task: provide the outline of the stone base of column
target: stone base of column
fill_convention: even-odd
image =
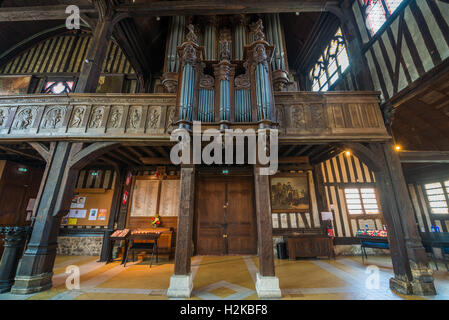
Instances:
[[[394,278],[390,278],[390,289],[398,293],[406,295],[411,295],[413,294],[413,290],[410,282]]]
[[[425,296],[433,296],[437,294],[436,291],[433,280],[429,282],[424,280],[414,280],[411,284],[413,292],[414,295]]]
[[[390,289],[401,294],[408,295],[431,296],[436,295],[436,290],[433,281],[428,282],[421,280],[415,280],[411,282],[407,281],[400,280],[395,278],[390,278]]]
[[[277,299],[282,298],[281,290],[280,289],[279,284],[279,280],[277,277],[273,276],[268,276],[268,277],[260,275],[260,273],[257,273],[256,288],[257,293],[260,299]]]
[[[167,292],[167,296],[170,298],[190,298],[193,287],[193,279],[191,273],[187,275],[172,275],[170,279],[170,284],[169,288]]]
[[[49,273],[46,273],[38,275],[30,276],[16,276],[14,285],[11,290],[11,294],[29,294],[44,291],[50,289],[52,286],[52,280],[53,272]]]
[[[14,281],[10,280],[0,280],[0,293],[10,292],[12,286],[14,283]]]

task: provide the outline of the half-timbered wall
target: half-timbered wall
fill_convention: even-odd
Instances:
[[[428,72],[445,61],[449,56],[449,2],[441,0],[417,0],[405,1],[378,32],[373,37],[369,35],[358,0],[353,1],[352,9],[358,28],[360,39],[363,44],[362,53],[366,58],[375,89],[382,92],[381,100],[386,101],[411,84]]]
[[[40,42],[25,50],[20,54],[10,60],[0,67],[0,75],[33,75],[34,77],[30,88],[29,93],[40,93],[46,77],[77,77],[81,71],[92,38],[90,33],[84,32],[73,32],[49,38]],[[121,49],[114,41],[110,41],[102,68],[102,75],[121,75],[125,77],[125,82],[122,87],[123,92],[128,93],[135,93],[137,80],[136,81],[135,71],[127,58]]]
[[[333,225],[335,236],[348,238],[355,237],[357,230],[363,228],[363,230],[367,224],[370,228],[374,227],[379,230],[383,229],[385,223],[381,214],[359,215],[350,215],[348,211],[345,196],[345,188],[375,188],[377,199],[379,199],[374,172],[365,164],[352,154],[348,156],[344,152],[337,156],[320,164],[323,174],[325,193],[328,206],[327,210],[333,214]],[[381,210],[379,205],[379,212]]]
[[[443,199],[448,193],[444,182],[449,181],[449,172],[445,169],[440,170],[438,169],[433,172],[429,170],[423,172],[417,176],[407,175],[408,188],[414,209],[415,217],[419,227],[420,232],[424,233],[431,232],[435,232],[437,226],[440,232],[449,232],[449,214],[445,213],[437,214],[433,213],[429,202],[429,198],[426,192],[426,185],[429,184],[441,183],[444,192]],[[421,174],[425,172],[428,173],[423,176]],[[431,194],[434,198],[436,196]]]

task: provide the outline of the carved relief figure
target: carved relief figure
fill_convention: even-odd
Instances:
[[[42,128],[53,129],[54,129],[60,126],[62,122],[63,117],[65,113],[63,109],[59,107],[55,107],[57,108],[53,108],[48,111],[47,112],[44,118],[44,120],[42,124]]]
[[[32,122],[33,118],[33,113],[30,107],[25,109],[19,112],[17,119],[13,128],[21,130],[28,129]]]
[[[219,57],[220,61],[227,60],[225,61],[229,61],[231,58],[231,52],[229,46],[229,41],[225,39],[220,41],[221,49],[220,55]]]
[[[291,116],[291,122],[293,127],[296,128],[304,128],[305,126],[305,121],[306,123],[304,116],[303,107],[301,106],[294,106],[292,107]]]
[[[74,127],[76,128],[80,127],[83,117],[85,110],[83,107],[77,107],[74,112],[73,118],[71,123],[70,126],[70,127]]]
[[[98,128],[100,127],[104,112],[103,108],[97,107],[93,113],[91,120],[89,124],[89,128]]]
[[[137,129],[139,126],[140,117],[141,117],[139,109],[135,108],[134,108],[131,114],[129,121],[131,127],[135,129]]]
[[[4,126],[4,124],[5,124],[9,114],[9,110],[7,109],[0,109],[0,127]]]
[[[310,110],[313,127],[318,128],[326,127],[325,126],[325,122],[323,109],[322,105],[316,104],[314,105],[309,106],[309,110]]]
[[[250,26],[254,36],[254,41],[258,41],[265,40],[265,36],[263,30],[263,24],[262,19],[259,19],[259,20]]]
[[[184,47],[183,54],[182,58],[184,62],[190,64],[195,65],[197,60],[197,57],[195,48],[190,44],[189,44]]]
[[[170,126],[171,126],[175,119],[175,109],[176,108],[172,107],[170,109],[169,107],[168,113],[166,125],[166,130],[168,130]]]
[[[278,105],[276,108],[276,121],[279,125],[279,128],[283,128],[285,126],[284,123],[284,110],[282,105]]]
[[[122,115],[121,111],[119,108],[115,108],[112,112],[110,122],[110,127],[115,128],[116,128],[119,126]]]
[[[198,38],[195,32],[195,28],[193,24],[189,24],[188,26],[187,24],[187,29],[189,30],[186,36],[186,40],[192,42],[196,44],[198,43]]]
[[[249,75],[248,66],[248,62],[246,62],[244,63],[245,73],[240,75],[236,77],[234,82],[237,89],[249,89],[251,84],[250,82]]]
[[[160,116],[159,110],[157,109],[152,109],[149,113],[148,124],[148,128],[155,129],[157,128],[159,122]]]

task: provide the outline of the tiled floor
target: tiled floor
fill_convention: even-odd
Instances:
[[[404,296],[393,293],[389,288],[389,278],[393,275],[390,257],[369,257],[368,262],[362,266],[360,257],[340,257],[335,260],[312,259],[292,261],[286,260],[276,260],[276,271],[284,299],[312,300],[316,299],[337,300],[361,300],[432,299],[449,299],[449,274],[443,265],[434,274],[438,295],[431,297]],[[0,294],[0,300],[15,299],[89,300],[166,299],[166,293],[173,270],[173,261],[157,263],[150,269],[146,260],[128,264],[125,268],[117,262],[106,264],[97,262],[97,257],[58,256],[54,267],[53,288],[45,292],[27,295]],[[231,300],[258,299],[255,289],[255,281],[258,268],[258,258],[254,256],[231,256],[223,257],[197,256],[192,259],[192,273],[194,277],[194,290],[191,299],[222,299]],[[80,290],[66,290],[66,268],[72,265],[78,266],[80,271]],[[380,280],[376,287],[376,279]],[[378,274],[373,276],[373,271]]]

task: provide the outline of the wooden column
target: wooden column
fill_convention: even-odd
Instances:
[[[46,180],[41,186],[40,198],[30,240],[18,267],[14,285],[11,292],[14,294],[25,294],[42,291],[51,288],[52,284],[53,267],[56,254],[58,233],[62,216],[68,213],[75,186],[78,170],[71,168],[70,163],[71,159],[82,147],[82,143],[57,142],[56,146],[47,163],[46,174]]]
[[[315,189],[316,198],[317,202],[317,206],[321,221],[321,212],[325,212],[328,211],[328,207],[325,193],[324,182],[323,173],[321,168],[321,164],[318,164],[313,166],[313,178]]]
[[[351,8],[352,1],[346,0],[341,5],[341,13],[339,17],[342,30],[345,39],[348,47],[348,54],[352,72],[356,80],[358,90],[374,90],[374,87],[371,78],[366,59],[362,53],[362,45],[357,32],[358,28]]]
[[[195,165],[189,165],[187,166],[182,166],[181,171],[179,213],[176,243],[175,262],[175,269],[174,271],[175,275],[189,275],[191,271],[192,240],[193,228],[195,184]]]
[[[95,93],[97,88],[104,60],[106,56],[109,43],[113,29],[113,21],[112,17],[107,17],[98,20],[86,57],[86,59],[83,63],[83,66],[76,87],[75,92],[80,93]]]
[[[428,259],[422,244],[414,214],[412,205],[406,185],[398,155],[394,152],[394,147],[392,142],[375,144],[370,147],[376,154],[380,156],[382,168],[376,174],[384,216],[387,222],[392,259],[395,275],[390,281],[390,288],[404,294],[429,295],[435,295],[436,293],[431,269],[429,268]]]
[[[265,175],[260,175],[260,167],[254,165],[255,191],[256,213],[258,236],[259,271],[260,275],[266,277],[275,277],[274,260],[273,240],[272,233],[271,202],[270,199],[270,185],[269,176]]]
[[[100,257],[100,262],[104,262],[111,258],[112,258],[112,252],[113,248],[110,240],[110,236],[114,230],[114,226],[118,219],[120,211],[121,196],[123,193],[122,189],[123,189],[126,172],[118,167],[118,165],[115,165],[115,170],[116,178],[114,188],[114,192],[108,224],[108,227],[104,234],[101,252]]]

